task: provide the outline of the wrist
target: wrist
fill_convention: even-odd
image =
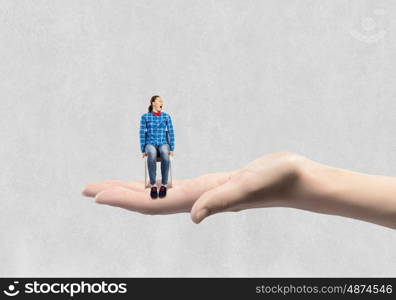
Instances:
[[[290,201],[289,206],[295,208],[314,211],[321,213],[330,213],[329,208],[331,206],[331,202],[335,195],[339,193],[342,188],[339,181],[337,179],[340,175],[341,169],[334,168],[326,165],[321,164],[304,157],[299,163],[297,167],[299,180],[293,195],[293,199]]]
[[[366,174],[329,166],[306,159],[300,166],[300,185],[295,197],[294,202],[288,203],[290,207],[326,214],[335,215],[357,219],[396,229],[396,202],[394,198],[396,191],[396,178],[384,176]]]

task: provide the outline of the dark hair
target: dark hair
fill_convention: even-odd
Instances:
[[[151,97],[150,102],[150,106],[148,108],[148,112],[152,112],[153,109],[152,104],[156,99],[156,98],[160,96],[157,95],[155,95]]]

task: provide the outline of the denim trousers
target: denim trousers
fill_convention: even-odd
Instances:
[[[156,146],[148,143],[145,147],[145,151],[147,155],[147,161],[149,173],[150,180],[150,184],[155,185],[156,183],[156,174],[157,156],[159,151],[161,159],[161,177],[162,175],[161,183],[165,185],[168,181],[168,177],[170,161],[169,156],[169,144],[164,144]]]

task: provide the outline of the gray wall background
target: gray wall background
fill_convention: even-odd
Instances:
[[[175,178],[191,178],[202,174],[239,168],[260,156],[276,151],[293,151],[323,163],[360,172],[396,176],[395,152],[396,148],[396,70],[396,1],[290,1],[214,1],[41,1],[0,0],[0,7],[0,115],[0,177],[0,276],[319,276],[396,276],[396,236],[394,230],[361,221],[283,208],[253,210],[213,216],[198,225],[192,223],[189,215],[147,216],[113,207],[97,205],[93,199],[80,196],[85,183],[110,179],[135,180],[143,178],[143,164],[139,148],[138,132],[139,118],[147,109],[150,96],[160,94],[164,100],[164,108],[173,118],[176,139],[174,174]]]

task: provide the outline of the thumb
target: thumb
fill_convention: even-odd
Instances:
[[[198,224],[205,218],[209,216],[220,212],[229,211],[238,211],[234,208],[245,199],[245,193],[240,184],[235,180],[230,180],[225,183],[202,194],[194,204],[191,210],[191,217],[192,221]]]

